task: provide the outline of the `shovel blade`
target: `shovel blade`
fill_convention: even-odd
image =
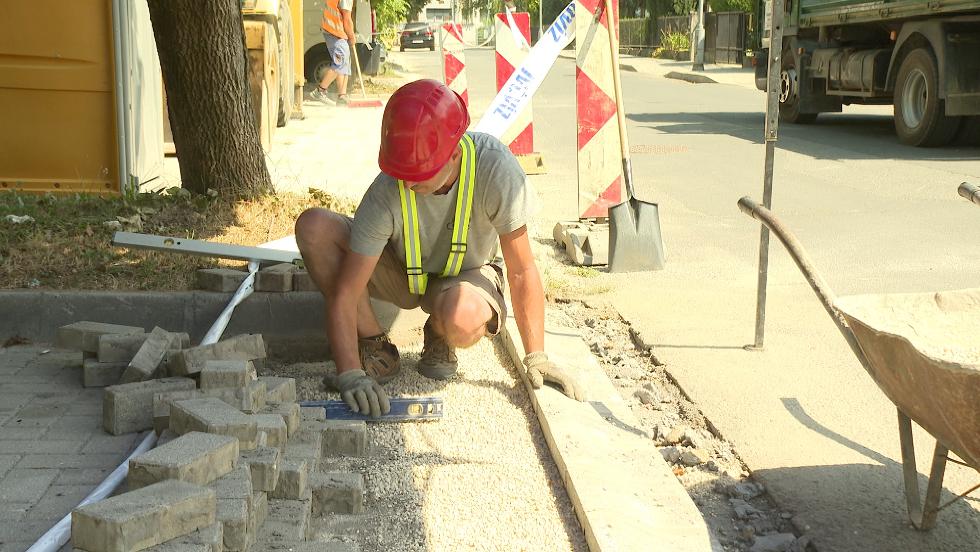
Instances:
[[[610,272],[632,272],[654,270],[663,270],[665,262],[665,257],[660,225],[658,205],[633,198],[609,209],[610,232],[609,237],[609,257],[608,268]]]

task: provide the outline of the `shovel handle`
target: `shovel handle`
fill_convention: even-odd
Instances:
[[[959,195],[975,204],[980,205],[980,188],[969,183],[964,182],[960,184],[958,189]]]
[[[627,200],[634,198],[635,194],[632,178],[631,164],[629,156],[629,148],[624,105],[622,97],[622,89],[619,66],[618,40],[616,30],[618,26],[614,18],[612,0],[604,0],[607,23],[607,32],[611,56],[614,91],[615,98],[624,176],[627,193]]]

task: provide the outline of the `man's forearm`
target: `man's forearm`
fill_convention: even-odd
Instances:
[[[349,300],[355,295],[349,295],[345,297],[333,297],[327,309],[327,332],[333,358],[338,374],[351,370],[360,368],[360,361],[357,349],[357,300]]]
[[[356,40],[351,16],[347,13],[343,19],[343,25],[344,31],[347,36],[347,39],[352,48],[355,44]]]
[[[515,273],[508,272],[508,279],[515,319],[521,336],[525,352],[530,353],[544,350],[544,291],[539,272],[534,265],[522,271]],[[502,319],[501,324],[506,323]]]

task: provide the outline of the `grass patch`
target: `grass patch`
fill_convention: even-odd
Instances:
[[[355,204],[312,189],[309,195],[279,194],[244,200],[225,198],[217,194],[195,196],[180,188],[173,188],[163,193],[139,194],[133,197],[84,195],[39,195],[10,192],[0,193],[0,288],[81,289],[106,290],[184,290],[192,288],[196,269],[219,266],[244,267],[244,262],[170,253],[128,249],[110,245],[113,232],[120,230],[244,245],[256,245],[292,234],[295,220],[302,211],[311,207],[322,207],[348,214],[354,213]],[[7,215],[32,217],[30,222],[13,223]]]

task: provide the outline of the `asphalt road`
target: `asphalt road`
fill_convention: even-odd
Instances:
[[[772,242],[765,352],[744,351],[754,334],[759,227],[736,209],[737,198],[748,195],[762,201],[764,96],[753,88],[726,84],[694,85],[657,76],[637,64],[638,71],[622,73],[635,178],[640,198],[658,203],[669,264],[663,272],[605,276],[613,283],[616,306],[725,437],[732,439],[748,466],[821,551],[975,551],[980,549],[980,498],[959,502],[940,512],[938,528],[925,535],[914,531],[906,520],[895,408],[865,373],[779,243]],[[980,148],[915,149],[900,145],[894,135],[890,107],[850,107],[843,114],[822,115],[815,126],[781,126],[775,165],[773,210],[795,232],[830,285],[840,295],[975,288],[980,267],[980,210],[957,197],[956,188],[963,180],[980,184]],[[534,100],[535,143],[550,171],[531,180],[546,200],[540,226],[548,235],[553,222],[577,217],[576,196],[574,62],[560,58]],[[476,119],[494,93],[493,51],[466,51],[472,111]],[[944,501],[976,484],[980,474],[952,464],[947,467]],[[440,77],[438,52],[407,52],[398,56],[420,74]],[[934,440],[918,430],[920,481],[924,484]]]

